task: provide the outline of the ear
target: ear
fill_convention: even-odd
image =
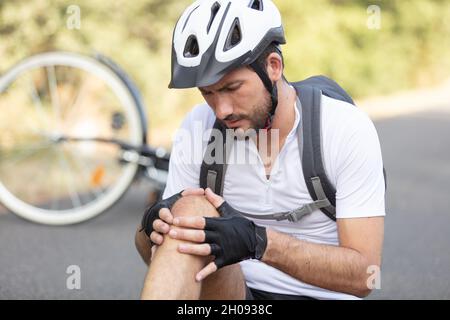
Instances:
[[[276,82],[282,78],[283,70],[283,64],[282,59],[280,55],[274,52],[267,57],[267,72],[270,79],[274,82]]]

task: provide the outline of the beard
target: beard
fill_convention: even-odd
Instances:
[[[260,102],[252,107],[250,112],[247,114],[234,114],[230,115],[223,120],[227,121],[231,121],[246,120],[250,122],[249,128],[245,128],[245,130],[249,130],[253,129],[257,131],[266,127],[267,120],[270,116],[270,110],[272,106],[270,95],[266,94],[264,97],[263,101]]]

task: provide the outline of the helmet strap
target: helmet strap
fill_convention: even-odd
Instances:
[[[255,61],[249,65],[258,75],[262,81],[267,90],[271,96],[271,101],[272,103],[271,108],[269,112],[269,116],[267,120],[266,121],[266,126],[267,127],[263,128],[268,130],[271,129],[273,117],[274,117],[276,108],[278,104],[278,92],[276,84],[273,83],[270,79],[268,75],[266,70],[264,69]]]

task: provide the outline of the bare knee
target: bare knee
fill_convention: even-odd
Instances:
[[[187,216],[206,216],[210,217],[219,216],[219,214],[213,205],[203,196],[184,196],[177,201],[171,208],[171,212],[174,217]],[[163,243],[160,247],[164,251],[169,253],[174,252],[182,256],[186,256],[177,251],[178,245],[184,243],[190,243],[187,241],[172,238],[167,234],[165,234]],[[209,260],[205,257],[196,256],[191,256],[191,257],[204,262]],[[177,229],[178,227],[171,226],[171,228]]]
[[[179,199],[173,206],[171,211],[173,216],[205,216],[212,217],[219,216],[219,214],[214,206],[203,196],[186,196]]]

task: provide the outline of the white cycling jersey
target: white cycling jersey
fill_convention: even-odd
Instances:
[[[322,96],[322,144],[325,169],[330,181],[336,189],[336,215],[338,219],[380,216],[385,216],[385,190],[381,152],[377,132],[371,120],[363,111],[348,103]],[[296,121],[279,154],[268,179],[257,149],[253,142],[247,143],[243,140],[234,140],[231,158],[234,151],[245,149],[249,155],[250,163],[231,163],[228,167],[224,182],[224,198],[232,206],[238,210],[254,214],[268,214],[295,209],[304,204],[312,202],[303,177],[298,147],[296,131],[301,121],[296,107]],[[198,188],[201,162],[209,137],[207,130],[214,126],[215,116],[209,105],[203,104],[194,108],[187,116],[175,137],[172,151],[167,184],[163,197],[166,198],[186,188]],[[308,296],[319,299],[358,299],[354,296],[331,291],[304,283],[258,260],[247,260],[240,263],[248,286],[256,289],[283,294]],[[297,222],[281,221],[254,220],[256,224],[272,228],[306,241],[331,245],[339,245],[336,223],[331,220],[320,211],[316,211]]]

